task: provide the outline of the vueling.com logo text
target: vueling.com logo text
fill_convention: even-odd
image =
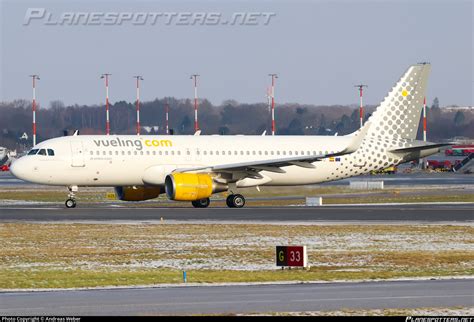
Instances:
[[[148,139],[133,139],[135,140],[129,139],[123,139],[118,138],[114,139],[107,139],[93,140],[96,146],[101,147],[135,147],[139,151],[143,149],[143,145],[150,147],[172,147],[173,145],[171,140],[163,139],[164,140],[152,139],[154,140]]]

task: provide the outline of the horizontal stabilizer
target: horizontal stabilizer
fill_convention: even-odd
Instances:
[[[449,146],[454,144],[456,143],[436,143],[432,144],[428,144],[417,146],[410,147],[404,148],[400,148],[392,150],[388,151],[390,152],[395,153],[408,153],[413,152],[420,151],[437,148],[445,146]]]

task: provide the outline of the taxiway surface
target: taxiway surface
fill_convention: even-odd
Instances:
[[[73,291],[25,292],[0,293],[0,315],[128,315],[211,314],[256,313],[316,311],[323,310],[404,308],[435,307],[450,307],[457,306],[470,307],[474,305],[474,279],[442,280],[350,283],[326,283],[278,285],[172,287],[166,288],[120,289]]]
[[[455,204],[375,205],[304,207],[248,207],[239,209],[219,208],[210,207],[205,209],[185,208],[174,208],[122,207],[107,205],[96,206],[80,205],[74,209],[67,209],[63,206],[0,206],[0,222],[26,222],[71,221],[75,222],[86,221],[126,221],[137,222],[166,220],[183,221],[234,221],[257,222],[320,222],[329,221],[360,222],[380,221],[385,222],[473,222],[474,203],[466,204]]]

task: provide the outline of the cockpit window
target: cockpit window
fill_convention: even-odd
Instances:
[[[29,151],[28,154],[29,155],[36,155],[39,150],[40,149],[33,149]]]
[[[48,155],[50,156],[54,156],[55,155],[54,150],[50,149],[47,149]]]
[[[40,151],[39,149],[38,155],[46,155],[46,150],[45,149],[41,149]]]

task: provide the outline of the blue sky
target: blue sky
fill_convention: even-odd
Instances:
[[[342,104],[358,104],[358,94],[353,85],[362,82],[369,85],[364,99],[368,104],[377,104],[410,64],[425,61],[432,62],[432,73],[429,85],[428,102],[438,96],[442,105],[473,105],[473,5],[471,1],[257,1],[24,1],[1,0],[1,57],[0,100],[31,99],[31,80],[27,76],[33,73],[40,75],[37,92],[38,101],[44,106],[53,100],[61,100],[67,104],[90,104],[103,102],[104,92],[103,82],[99,78],[101,73],[110,72],[110,101],[134,100],[135,94],[133,75],[142,74],[141,100],[147,100],[167,96],[192,98],[193,90],[189,74],[199,73],[199,96],[208,98],[216,105],[227,99],[250,103],[266,101],[265,92],[270,82],[269,73],[278,73],[275,95],[277,103]],[[275,14],[267,25],[134,25],[130,23],[119,25],[77,25],[73,26],[45,25],[43,20],[32,20],[29,25],[23,25],[27,8],[43,8],[57,18],[64,12],[220,12],[224,17],[236,12],[270,12]]]

